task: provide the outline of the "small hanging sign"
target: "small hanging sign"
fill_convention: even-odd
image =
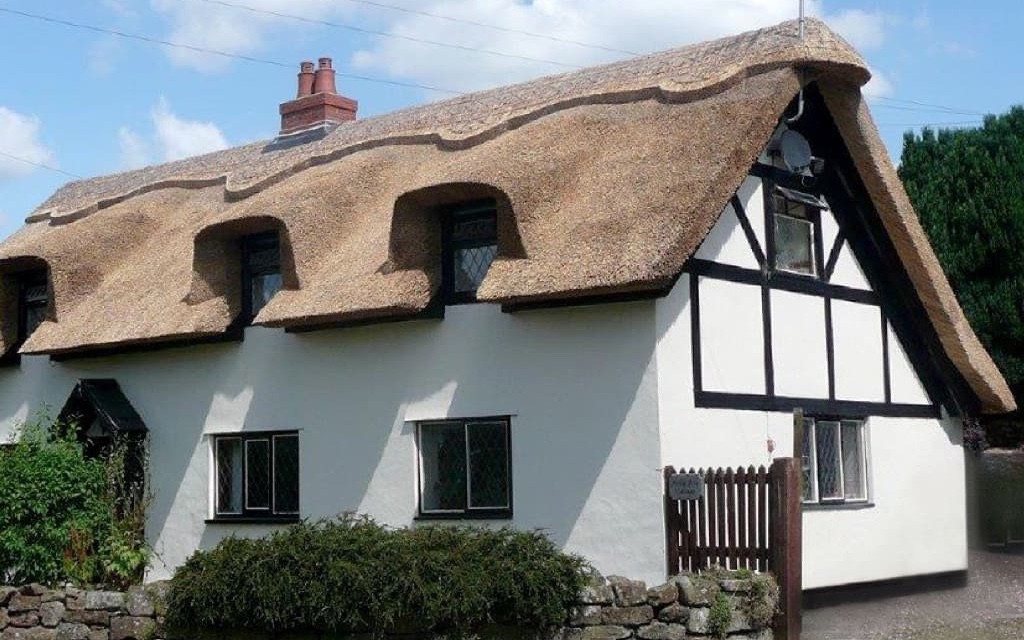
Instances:
[[[680,501],[697,500],[704,497],[704,479],[699,473],[677,473],[670,476],[668,487],[668,494],[671,499]]]

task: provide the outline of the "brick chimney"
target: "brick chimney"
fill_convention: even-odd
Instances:
[[[280,104],[281,126],[280,135],[285,135],[324,125],[335,125],[343,122],[355,120],[358,102],[337,94],[334,71],[331,58],[319,58],[318,67],[314,72],[313,63],[309,61],[302,61],[298,75],[298,89],[296,99]]]

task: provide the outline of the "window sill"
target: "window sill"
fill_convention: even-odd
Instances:
[[[513,515],[511,510],[486,511],[471,511],[452,513],[420,513],[414,517],[414,521],[449,520],[511,520]]]
[[[205,524],[273,524],[294,524],[302,521],[299,515],[287,515],[285,516],[221,516],[205,519]]]
[[[804,511],[820,511],[843,510],[857,510],[870,509],[875,507],[875,503],[868,501],[836,501],[834,502],[808,503],[802,503]]]

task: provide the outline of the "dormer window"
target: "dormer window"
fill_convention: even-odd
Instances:
[[[773,267],[779,271],[816,276],[821,266],[817,264],[816,247],[820,210],[826,208],[825,203],[818,197],[811,194],[775,185],[770,198],[771,210],[773,214],[774,236]]]
[[[279,237],[277,232],[267,232],[242,237],[243,314],[250,322],[282,287],[281,267]]]
[[[476,302],[476,293],[497,253],[497,212],[495,200],[490,199],[458,205],[450,209],[445,217],[444,236],[444,258],[443,273],[445,297],[448,304]]]
[[[45,319],[48,302],[48,294],[47,277],[45,271],[34,271],[26,273],[20,277],[19,288],[19,315],[18,342],[23,343],[36,330]]]

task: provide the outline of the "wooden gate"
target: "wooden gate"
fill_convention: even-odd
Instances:
[[[664,469],[664,495],[668,575],[674,575],[685,571],[700,572],[715,566],[728,569],[744,568],[756,571],[772,571],[780,586],[780,613],[775,622],[776,638],[798,639],[800,630],[801,558],[801,513],[799,460],[792,458],[775,459],[770,468],[708,469],[691,469],[684,472],[703,476],[704,494],[697,500],[676,500],[669,496],[669,483],[676,470],[670,466]]]

